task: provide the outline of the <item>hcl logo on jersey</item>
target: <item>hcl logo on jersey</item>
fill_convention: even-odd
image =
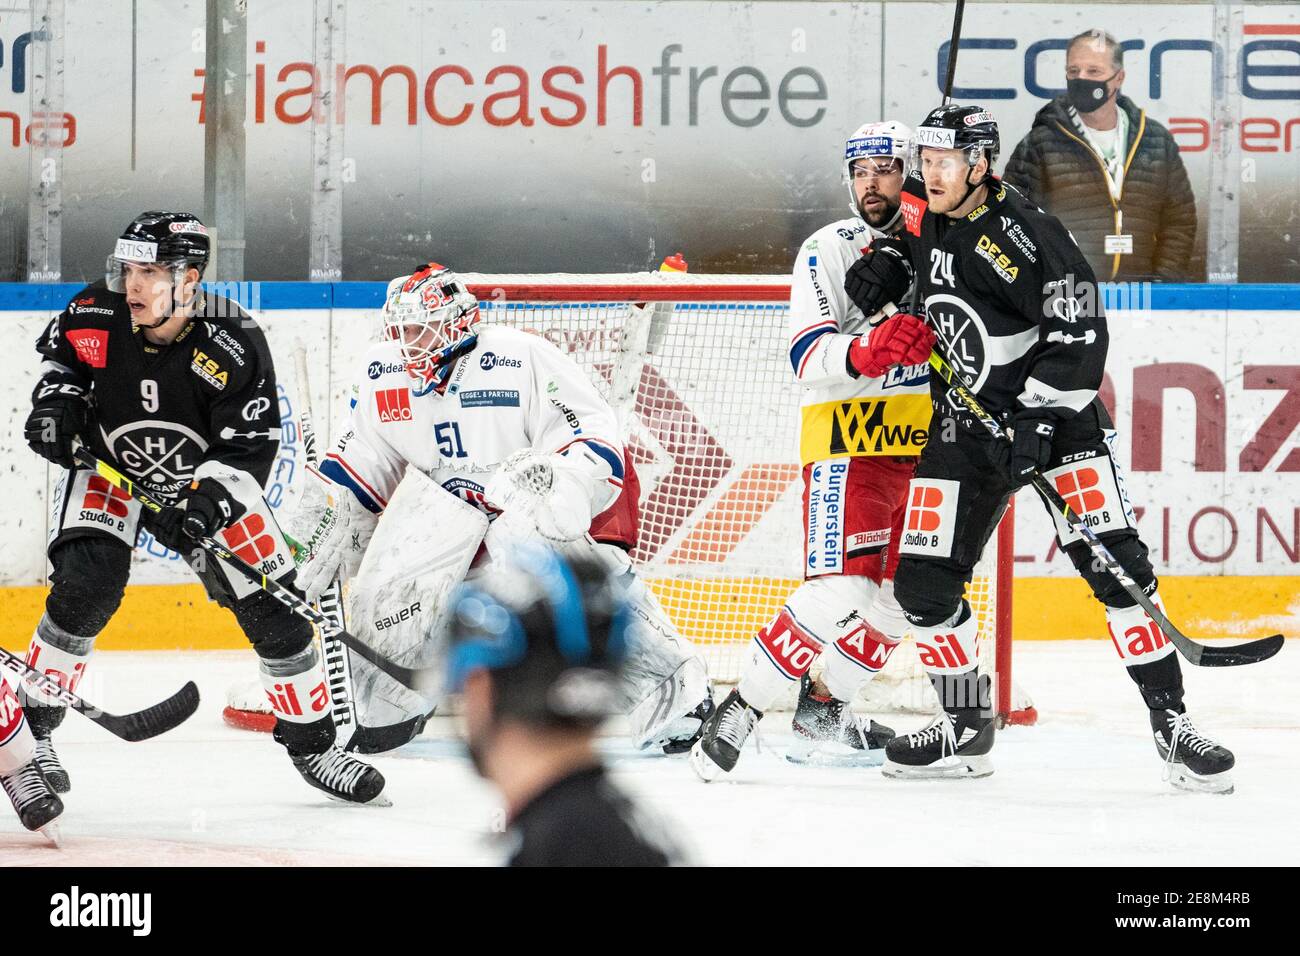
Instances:
[[[376,391],[375,398],[380,423],[411,421],[413,416],[410,400],[410,390],[406,388],[396,388]]]

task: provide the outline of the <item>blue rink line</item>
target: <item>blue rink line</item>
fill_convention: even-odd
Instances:
[[[1300,311],[1300,284],[1156,284],[1149,287],[1150,302],[1140,304],[1154,311],[1183,310]],[[382,305],[387,282],[250,282],[237,284],[234,296],[243,306],[262,311],[285,310],[376,309]],[[85,286],[81,283],[0,283],[0,311],[44,312],[61,310],[76,292]],[[1132,307],[1138,291],[1126,285],[1102,283],[1107,310]],[[218,291],[228,294],[232,291],[218,287]]]

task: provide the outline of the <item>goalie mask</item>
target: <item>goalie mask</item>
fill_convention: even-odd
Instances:
[[[201,279],[211,254],[207,228],[193,214],[158,211],[141,213],[122,233],[106,263],[105,284],[111,292],[126,293],[126,272],[128,265],[163,266],[169,271],[172,293],[160,318],[152,325],[136,324],[142,328],[157,328],[168,320],[177,309],[188,309],[200,295],[198,286],[189,298],[183,298],[186,274],[190,268],[196,269]]]
[[[389,285],[383,311],[385,338],[398,341],[408,374],[417,381],[416,394],[423,394],[445,382],[452,359],[472,348],[476,340],[480,314],[477,300],[452,271],[437,263],[429,263],[422,266],[411,275],[394,279]]]
[[[850,206],[855,216],[867,220],[857,198],[854,183],[856,167],[873,167],[880,172],[895,164],[899,172],[906,173],[912,134],[911,128],[895,121],[862,124],[846,141],[843,168],[850,195]],[[897,225],[901,214],[898,198],[888,204],[889,219],[879,225],[867,222],[874,228],[884,232],[892,232]]]

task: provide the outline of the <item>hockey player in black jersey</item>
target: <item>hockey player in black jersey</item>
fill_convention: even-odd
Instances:
[[[1086,521],[1158,607],[1157,584],[1113,450],[1117,434],[1098,395],[1109,341],[1099,287],[1086,259],[1062,224],[991,175],[1000,142],[995,119],[982,107],[949,105],[933,110],[916,130],[911,168],[902,203],[906,228],[901,238],[877,240],[845,277],[846,292],[868,315],[900,302],[914,275],[939,351],[982,405],[1009,427],[1013,441],[994,441],[975,419],[954,411],[941,378],[932,375],[933,420],[911,487],[895,593],[916,635],[919,654],[940,696],[944,712],[922,732],[898,737],[886,746],[886,776],[987,776],[994,734],[988,678],[977,678],[977,622],[963,596],[964,586],[1015,490],[1039,471]],[[1113,576],[1095,562],[1085,542],[1053,511],[1060,545],[1104,607],[1111,638],[1148,708],[1156,746],[1176,786],[1230,793],[1233,755],[1197,731],[1184,711],[1182,673],[1172,644]]]
[[[664,866],[688,862],[661,822],[638,807],[609,780],[593,743],[602,722],[621,708],[620,676],[634,632],[634,616],[622,580],[587,555],[561,555],[540,544],[527,543],[493,564],[455,592],[448,624],[448,688],[461,693],[466,745],[476,770],[498,787],[505,801],[509,866]]]
[[[147,212],[136,218],[117,241],[104,279],[78,292],[37,341],[42,363],[25,432],[32,450],[64,469],[57,488],[50,546],[51,589],[29,648],[28,663],[73,688],[82,679],[95,639],[120,605],[128,579],[132,552],[141,529],[186,558],[213,600],[231,610],[258,655],[263,684],[277,714],[275,734],[306,781],[336,799],[365,803],[380,797],[383,776],[336,747],[326,679],[309,624],[238,574],[226,572],[194,545],[197,538],[211,536],[279,582],[292,584],[294,560],[261,491],[278,453],[280,426],[275,371],[262,331],[234,301],[204,292],[199,283],[210,254],[207,231],[197,218],[185,213]],[[36,758],[53,791],[68,792],[71,781],[52,747],[51,736],[64,717],[64,707],[29,690],[25,710],[36,741]],[[156,515],[72,460],[74,439],[117,466],[167,507]]]

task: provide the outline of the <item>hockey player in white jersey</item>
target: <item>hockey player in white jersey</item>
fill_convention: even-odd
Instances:
[[[714,706],[706,670],[698,650],[678,634],[650,592],[633,574],[628,553],[635,544],[636,481],[627,464],[614,413],[582,370],[543,338],[507,326],[481,325],[478,302],[454,273],[434,262],[389,284],[384,308],[385,338],[367,351],[357,367],[348,422],[307,488],[291,528],[307,551],[298,582],[312,599],[340,574],[355,574],[381,514],[389,521],[421,522],[442,549],[450,528],[464,525],[449,513],[461,505],[435,492],[432,508],[447,513],[392,514],[385,511],[408,466],[492,520],[486,534],[466,532],[465,549],[477,568],[519,539],[539,538],[567,552],[586,550],[613,571],[624,572],[638,618],[637,641],[627,666],[627,712],[636,744],[673,753],[688,750]],[[425,594],[425,609],[440,596]]]
[[[754,637],[737,688],[720,704],[691,753],[692,767],[707,781],[733,770],[744,741],[759,718],[798,682],[801,689],[793,723],[797,744],[791,758],[873,765],[883,761],[883,747],[894,732],[850,711],[851,700],[881,669],[908,627],[893,596],[892,583],[906,492],[930,419],[927,360],[934,337],[923,324],[909,316],[872,326],[842,288],[845,274],[876,237],[895,233],[901,227],[900,196],[911,131],[898,121],[864,124],[847,139],[843,161],[854,215],[820,228],[800,247],[792,275],[790,362],[804,390],[799,446],[804,480],[805,580],[774,619]],[[820,654],[825,666],[819,682],[811,680],[808,669]]]

